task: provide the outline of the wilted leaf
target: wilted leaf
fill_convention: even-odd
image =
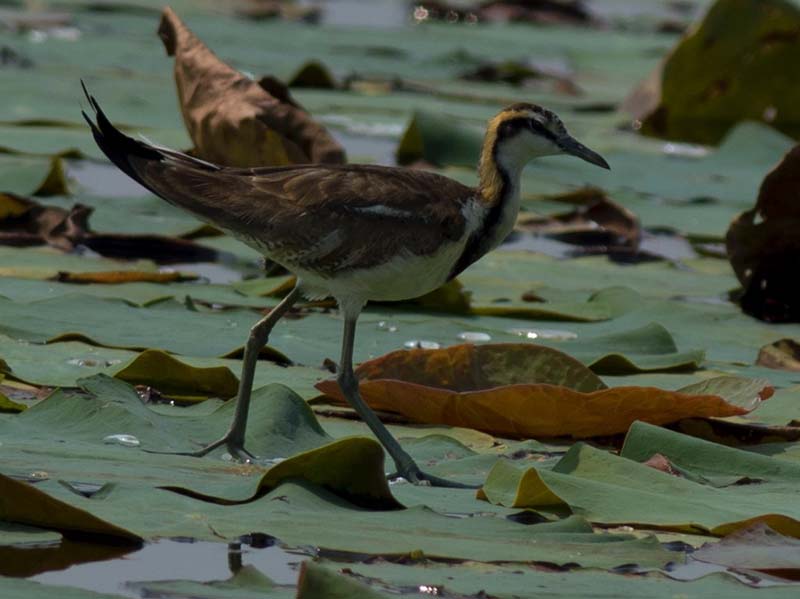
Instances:
[[[544,235],[566,243],[583,246],[589,253],[613,253],[619,251],[636,252],[641,238],[641,229],[639,220],[633,212],[609,198],[602,190],[595,188],[584,188],[563,196],[550,199],[578,205],[575,209],[569,212],[548,217],[523,217],[517,224],[518,229]]]
[[[187,28],[169,7],[163,11],[159,32],[168,55],[175,56],[175,78],[185,124],[195,145],[195,153],[198,157],[223,165],[245,167],[280,165],[299,163],[345,163],[346,159],[344,151],[328,132],[292,99],[287,88],[273,78],[266,78],[264,87],[235,70],[220,60]]]
[[[531,344],[492,344],[482,345],[462,344],[443,349],[429,350],[422,349],[400,350],[361,364],[355,371],[357,378],[361,381],[392,379],[426,386],[444,388],[454,391],[478,391],[500,386],[527,384],[533,382],[549,385],[562,385],[576,391],[589,392],[607,388],[601,379],[577,360],[555,349]]]
[[[756,364],[769,368],[793,371],[800,371],[800,343],[792,339],[782,339],[760,348]]]
[[[69,210],[56,206],[45,206],[29,198],[9,193],[0,193],[0,245],[27,246],[49,245],[68,252],[79,246],[84,246],[105,257],[129,259],[143,258],[156,260],[163,263],[188,262],[212,262],[218,258],[218,252],[189,240],[156,235],[112,233],[97,233],[91,230],[89,220],[94,208],[77,203]]]
[[[800,11],[794,3],[781,0],[717,0],[711,7],[702,22],[680,41],[657,73],[627,101],[627,106],[642,123],[641,131],[649,135],[700,143],[717,143],[733,125],[744,120],[757,120],[769,123],[791,136],[800,136],[800,97],[785,74],[785,65],[800,61],[800,39],[796,32],[800,22]]]
[[[749,412],[758,402],[765,383],[725,377],[710,380],[697,389],[692,386],[674,392],[646,387],[618,387],[609,389],[585,366],[556,350],[530,344],[458,346],[440,350],[416,350],[396,352],[361,365],[356,372],[360,380],[361,395],[373,409],[400,413],[416,422],[466,427],[510,438],[569,436],[581,438],[622,433],[636,420],[664,424],[691,417],[740,415]],[[324,393],[343,402],[344,397],[337,383],[330,380],[315,385]],[[739,401],[746,394],[751,403],[748,408],[729,402],[729,397]]]
[[[800,237],[796,234],[800,227],[800,196],[798,192],[800,181],[800,146],[795,146],[763,180],[755,207],[739,215],[731,224],[726,236],[726,245],[731,264],[744,290],[739,302],[746,313],[769,322],[800,322],[800,280],[796,275],[797,262],[800,257]]]
[[[148,282],[153,283],[166,283],[192,281],[197,280],[198,276],[190,273],[172,272],[114,271],[80,272],[82,273],[60,271],[55,279],[57,282],[76,284],[102,284],[115,285],[119,284]]]

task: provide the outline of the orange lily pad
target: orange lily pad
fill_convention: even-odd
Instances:
[[[490,434],[513,438],[568,436],[582,438],[623,433],[637,420],[660,425],[691,417],[724,417],[746,414],[772,393],[767,382],[721,377],[704,382],[702,386],[686,387],[685,392],[633,386],[609,388],[583,364],[555,349],[529,344],[491,344],[481,346],[463,345],[435,350],[398,351],[365,363],[356,370],[363,398],[373,409],[398,413],[416,422],[473,428]],[[315,385],[319,390],[336,400],[345,401],[336,381],[328,380]]]

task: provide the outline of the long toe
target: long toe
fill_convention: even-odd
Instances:
[[[450,488],[469,489],[477,489],[480,485],[471,485],[439,477],[429,474],[414,466],[398,474],[416,486],[426,486]]]

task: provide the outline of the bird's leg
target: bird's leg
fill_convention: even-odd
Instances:
[[[358,382],[355,376],[352,365],[352,359],[356,322],[357,318],[345,315],[344,332],[341,359],[337,376],[337,381],[345,397],[351,406],[368,426],[395,462],[398,474],[413,484],[444,487],[468,488],[472,487],[427,474],[420,469],[413,459],[400,445],[380,420],[376,414],[364,401],[360,395]]]
[[[235,400],[235,412],[229,429],[221,438],[193,452],[174,452],[178,455],[185,455],[200,457],[221,446],[226,446],[231,455],[242,460],[254,458],[244,447],[245,433],[247,424],[250,400],[256,366],[259,353],[266,343],[273,327],[300,297],[299,287],[295,286],[289,294],[263,318],[252,327],[245,347],[240,380],[237,396]],[[154,452],[150,453],[168,453],[166,452]]]

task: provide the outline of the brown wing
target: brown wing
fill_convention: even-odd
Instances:
[[[471,189],[445,177],[422,171],[361,165],[337,166],[316,165],[247,170],[237,169],[206,170],[171,161],[143,162],[132,160],[132,164],[148,187],[162,197],[229,231],[279,262],[329,274],[343,270],[373,266],[401,253],[424,254],[434,252],[443,242],[459,240],[464,234],[465,222],[461,207],[473,196]]]
[[[125,136],[111,124],[94,98],[85,92],[98,122],[84,115],[100,148],[124,172],[164,199],[229,232],[281,263],[330,274],[343,270],[373,266],[402,253],[423,254],[435,251],[444,241],[462,239],[466,226],[462,208],[474,196],[474,190],[448,178],[424,171],[365,165],[309,165],[248,169],[225,168]]]

